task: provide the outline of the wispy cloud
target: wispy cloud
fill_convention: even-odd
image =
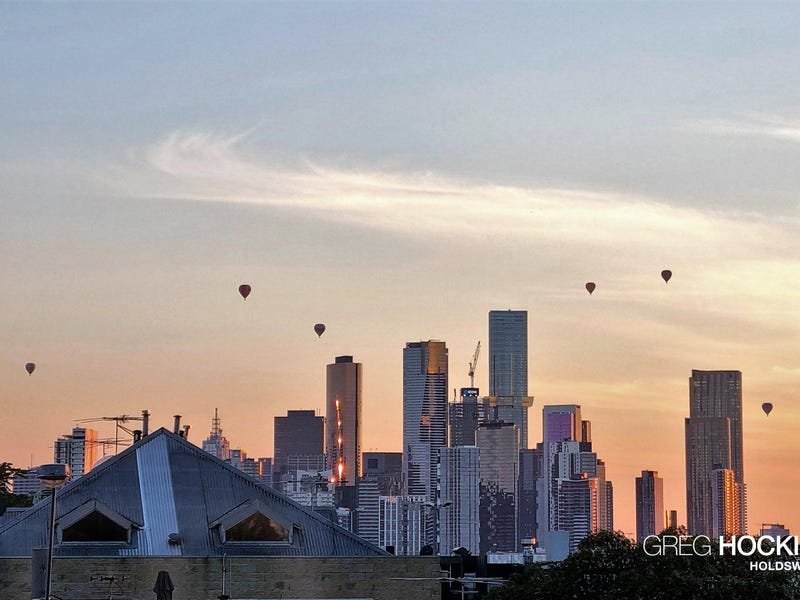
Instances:
[[[726,136],[740,136],[761,137],[800,142],[800,120],[787,118],[779,115],[759,114],[750,114],[735,118],[703,119],[688,121],[683,124],[684,128],[691,131]]]
[[[248,153],[247,134],[221,136],[208,133],[174,132],[136,156],[134,163],[115,170],[108,178],[117,192],[142,197],[253,204],[303,210],[308,217],[347,222],[414,235],[435,233],[450,236],[500,234],[539,244],[586,246],[627,249],[645,253],[680,243],[682,255],[723,251],[726,255],[759,256],[765,247],[788,242],[782,228],[755,215],[722,214],[675,206],[638,195],[615,192],[551,187],[529,188],[447,178],[430,173],[389,173],[371,170],[343,170],[305,160],[293,167],[276,166]]]

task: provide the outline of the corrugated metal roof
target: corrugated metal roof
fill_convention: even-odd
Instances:
[[[94,498],[141,527],[134,532],[131,546],[79,544],[61,545],[57,550],[58,555],[142,555],[151,556],[181,554],[185,556],[252,555],[288,556],[354,556],[387,555],[384,551],[246,475],[234,467],[201,450],[184,439],[162,428],[76,481],[69,484],[58,493],[57,510],[59,517]],[[279,522],[292,524],[292,543],[222,543],[218,529],[210,525],[231,510],[248,502],[260,504],[269,517]],[[32,548],[46,546],[50,503],[46,501],[35,505],[12,523],[0,528],[0,556],[30,556]],[[168,544],[167,535],[177,532],[181,538],[180,547]]]

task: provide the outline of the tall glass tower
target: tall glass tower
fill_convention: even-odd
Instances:
[[[494,310],[489,312],[489,395],[486,418],[490,421],[503,421],[513,423],[520,428],[520,448],[528,448],[528,408],[532,403],[533,398],[528,396],[528,356],[527,311]]]
[[[444,342],[438,341],[408,342],[403,352],[403,485],[406,495],[423,495],[432,503],[436,502],[437,461],[439,449],[447,446],[448,376],[448,351]]]
[[[685,421],[687,507],[687,524],[690,535],[713,535],[715,516],[713,483],[715,470],[728,470],[732,472],[732,484],[737,502],[729,504],[735,515],[722,515],[723,520],[734,524],[730,528],[732,534],[746,534],[746,493],[743,475],[742,380],[740,371],[705,371],[693,370],[690,380],[690,415]]]

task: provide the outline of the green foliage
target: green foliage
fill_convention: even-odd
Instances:
[[[739,556],[719,556],[716,548],[707,556],[647,556],[640,545],[635,544],[620,533],[601,532],[584,539],[576,553],[557,563],[538,563],[527,567],[523,573],[513,577],[509,584],[489,594],[489,600],[745,600],[788,600],[800,597],[800,578],[794,573],[779,571],[750,571],[750,563],[759,559]]]
[[[8,491],[12,480],[15,474],[25,473],[24,469],[15,468],[10,462],[2,462],[0,465],[0,504],[6,507],[27,507],[32,505],[33,499],[28,496],[12,494]]]

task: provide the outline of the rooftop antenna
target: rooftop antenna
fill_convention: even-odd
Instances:
[[[131,421],[145,421],[148,415],[145,415],[146,411],[143,411],[142,416],[133,416],[124,414],[119,416],[90,418],[78,420],[74,421],[77,423],[89,423],[105,421],[115,421],[115,439],[114,437],[115,454],[117,454],[120,442],[119,435],[120,430],[128,434],[133,439],[134,435],[133,430],[121,424]]]

